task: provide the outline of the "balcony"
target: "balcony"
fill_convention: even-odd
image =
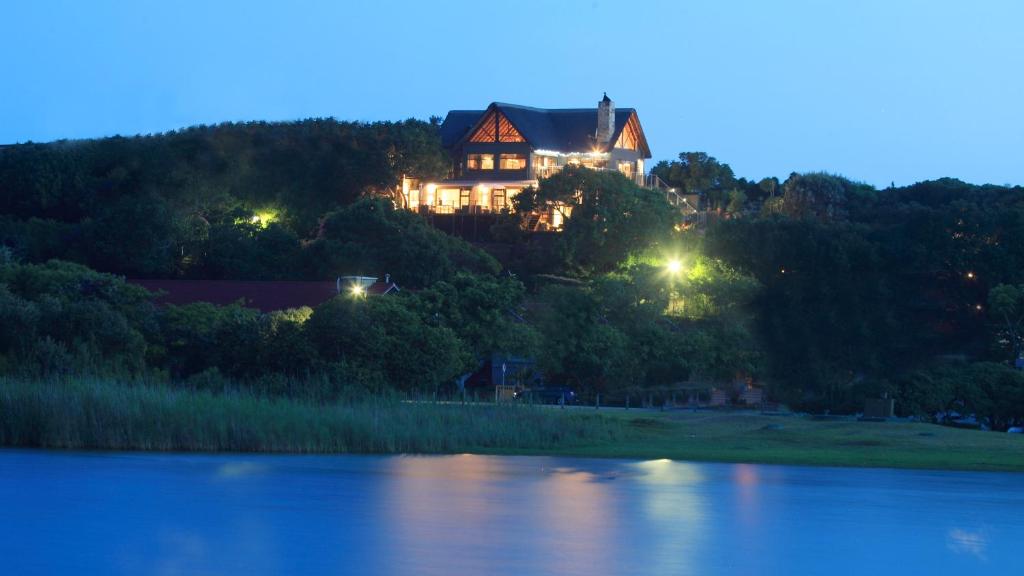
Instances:
[[[565,166],[536,166],[531,171],[531,176],[536,180],[552,176],[562,171]],[[646,177],[642,174],[628,174],[624,172],[620,172],[639,186],[649,188],[655,188],[649,184]],[[618,171],[613,168],[609,168],[601,166],[583,166],[592,170],[604,171],[606,170],[613,171]]]

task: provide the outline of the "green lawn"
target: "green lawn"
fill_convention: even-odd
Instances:
[[[283,399],[266,399],[244,394],[215,394],[148,384],[129,385],[102,379],[27,381],[0,378],[0,446],[72,449],[342,453],[443,453],[526,454],[848,466],[873,466],[946,469],[1024,471],[1024,435],[954,429],[928,424],[818,421],[805,418],[731,413],[600,410],[513,405],[408,403],[391,398],[374,398],[329,405]]]
[[[929,424],[897,422],[822,421],[796,416],[765,416],[750,414],[705,412],[629,413],[607,412],[606,417],[621,419],[631,431],[624,439],[611,443],[585,445],[557,452],[564,454],[585,456],[670,459],[815,465],[1017,471],[1024,471],[1024,435],[958,429]]]

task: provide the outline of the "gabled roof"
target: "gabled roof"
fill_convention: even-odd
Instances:
[[[483,110],[454,110],[449,112],[440,128],[443,147],[450,149],[460,144],[474,132],[489,110],[496,109],[508,119],[534,149],[543,149],[564,152],[592,152],[595,146],[594,137],[597,127],[597,108],[555,109],[545,109],[495,102]],[[615,130],[610,141],[615,142],[631,116],[637,112],[632,108],[617,108],[615,112]],[[646,159],[651,157],[650,149],[641,128],[640,149]]]
[[[369,295],[385,295],[393,292],[397,293],[401,290],[395,282],[384,282],[378,281],[366,288],[366,293]]]

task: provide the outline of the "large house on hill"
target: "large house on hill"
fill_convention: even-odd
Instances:
[[[442,143],[452,159],[449,177],[441,182],[419,182],[410,178],[402,181],[402,199],[406,208],[430,214],[493,213],[510,210],[512,198],[526,187],[537,186],[540,180],[572,164],[603,170],[616,170],[643,186],[645,182],[644,161],[652,157],[636,109],[618,107],[605,95],[596,108],[544,109],[495,102],[483,110],[454,110],[449,112],[440,128]],[[561,228],[561,212],[551,211],[540,218],[537,225],[543,229]]]

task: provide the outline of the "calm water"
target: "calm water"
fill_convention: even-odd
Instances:
[[[709,464],[662,461],[611,461],[561,458],[460,456],[420,457],[173,455],[0,451],[0,574],[240,574],[386,574],[390,575],[557,574],[703,574],[1021,574],[1024,570],[1024,475]]]

